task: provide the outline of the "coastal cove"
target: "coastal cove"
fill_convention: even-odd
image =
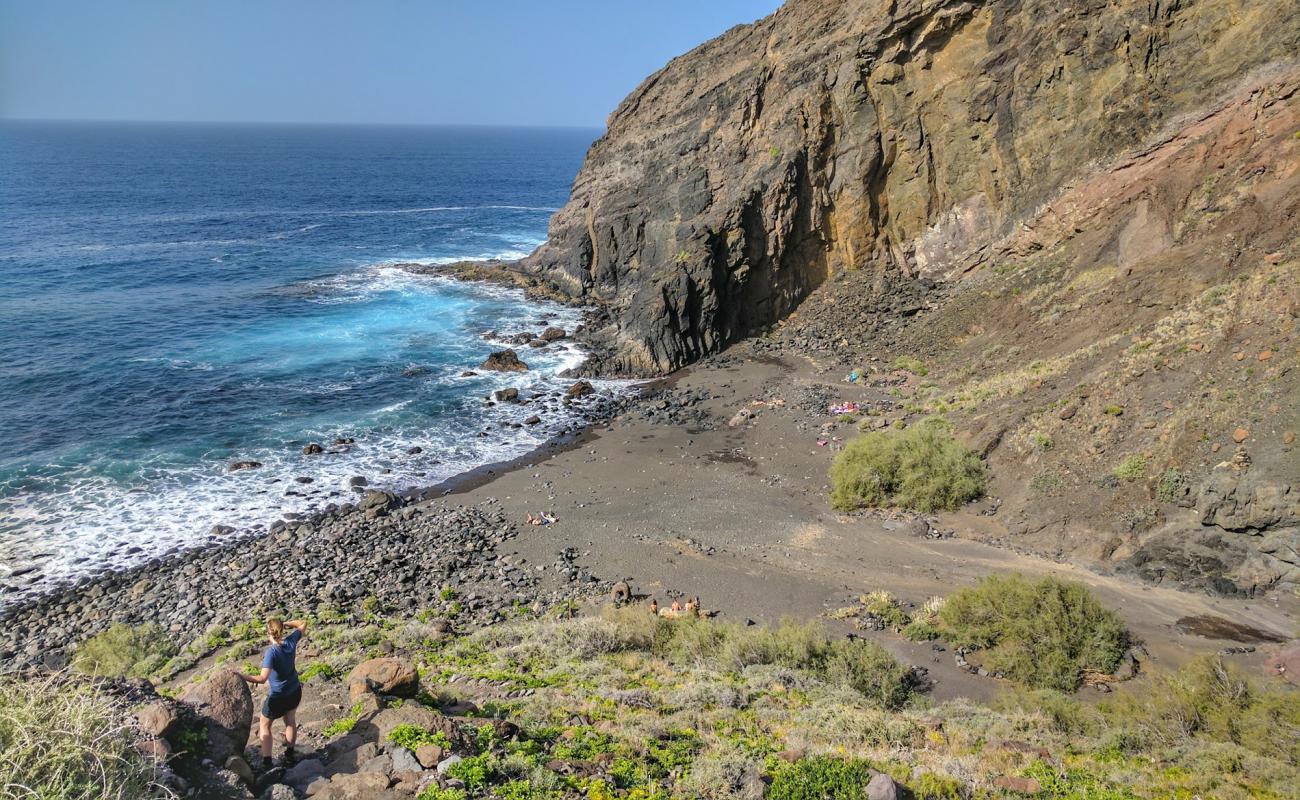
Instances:
[[[571,337],[524,351],[531,370],[520,375],[476,370],[485,357],[521,331],[581,328],[580,312],[502,287],[466,283],[413,271],[469,257],[519,257],[543,240],[548,213],[563,199],[583,148],[595,133],[580,131],[7,123],[1,126],[0,310],[4,329],[1,413],[9,431],[0,470],[0,602],[107,568],[125,568],[157,556],[228,539],[353,498],[357,483],[397,492],[427,487],[486,464],[522,455],[582,421],[576,405],[547,405],[572,383],[558,374],[582,364],[584,353]],[[494,404],[491,394],[510,387],[524,392],[520,403]]]

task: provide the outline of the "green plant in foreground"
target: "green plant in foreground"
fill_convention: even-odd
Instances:
[[[72,664],[73,668],[83,673],[102,676],[148,677],[158,671],[177,651],[173,638],[157,624],[147,624],[136,627],[116,622],[106,630],[81,643],[77,648]]]
[[[434,745],[446,748],[450,746],[450,740],[444,732],[440,731],[435,732],[412,724],[402,724],[393,728],[387,737],[388,741],[397,746],[412,750],[425,745]]]
[[[324,680],[332,680],[338,677],[339,673],[338,670],[327,662],[321,661],[317,661],[308,665],[299,672],[299,678],[304,682],[308,682],[318,677]]]
[[[832,486],[831,502],[836,509],[846,511],[867,507],[897,506],[924,512],[955,509],[983,494],[987,476],[985,465],[974,452],[953,437],[951,425],[940,418],[929,418],[902,430],[885,430],[865,434],[850,441],[836,457],[830,471]]]
[[[961,590],[948,597],[938,616],[947,639],[959,647],[982,647],[983,665],[992,672],[1001,672],[1014,681],[1035,688],[1048,688],[1073,691],[1088,671],[1107,674],[1113,672],[1128,646],[1128,635],[1121,618],[1101,605],[1084,585],[1047,576],[1035,582],[1018,575],[992,576],[984,578],[975,586]]]
[[[170,797],[175,796],[155,783],[158,777],[155,764],[135,749],[135,735],[119,708],[108,698],[85,686],[5,679],[0,682],[0,789],[7,797],[66,798],[73,800],[133,800],[144,797]]]
[[[1170,468],[1162,472],[1157,482],[1156,493],[1158,499],[1163,502],[1172,502],[1177,500],[1187,493],[1188,478],[1181,472],[1176,469]]]
[[[359,701],[351,707],[348,716],[333,721],[322,730],[322,734],[328,737],[349,733],[359,720],[362,710],[362,705]]]
[[[1147,465],[1146,459],[1140,455],[1131,455],[1126,457],[1113,469],[1112,474],[1117,478],[1124,480],[1134,480],[1142,477],[1145,473]]]
[[[804,758],[787,767],[779,770],[774,777],[767,795],[768,800],[816,800],[865,797],[865,789],[872,777],[871,765],[864,760],[823,757]]]
[[[466,800],[467,795],[463,789],[457,788],[442,788],[435,783],[427,788],[418,795],[417,800]]]

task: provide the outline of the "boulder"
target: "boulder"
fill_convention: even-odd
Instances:
[[[325,765],[318,759],[308,759],[299,762],[286,770],[282,778],[282,782],[300,791],[304,790],[314,781],[321,777],[325,771]]]
[[[178,731],[181,723],[181,717],[178,710],[170,704],[161,700],[148,703],[138,709],[135,713],[137,724],[140,730],[147,735],[160,738],[169,738]]]
[[[376,731],[378,741],[387,741],[388,735],[400,725],[413,725],[426,730],[435,731],[447,729],[447,733],[454,733],[450,722],[438,712],[414,702],[408,702],[396,707],[383,710],[376,715],[371,722]]]
[[[519,389],[511,387],[506,389],[498,390],[494,392],[494,399],[499,402],[517,402],[519,398]]]
[[[446,758],[437,764],[436,770],[439,775],[444,776],[447,774],[451,767],[463,760],[460,756],[452,755]]]
[[[187,688],[180,696],[181,701],[193,707],[206,726],[208,735],[206,755],[217,763],[223,763],[227,757],[241,753],[248,741],[253,713],[253,704],[248,685],[238,674],[230,670],[220,670],[206,680]]]
[[[238,775],[244,783],[251,786],[254,782],[254,776],[251,768],[247,762],[239,755],[232,755],[225,759],[224,765],[226,769]]]
[[[263,463],[253,460],[246,460],[233,462],[228,466],[228,472],[234,472],[243,470],[260,468]]]
[[[370,518],[384,516],[390,511],[401,506],[402,502],[398,496],[390,492],[375,490],[367,490],[357,505],[360,510]]]
[[[548,343],[566,338],[567,332],[562,328],[552,326],[547,328],[541,333],[540,338]]]
[[[414,756],[423,768],[428,769],[434,769],[444,758],[447,754],[443,748],[437,745],[420,745],[414,752]]]
[[[485,360],[480,367],[481,369],[506,372],[523,372],[529,369],[528,365],[520,359],[514,349],[505,349],[507,350],[492,352]]]
[[[573,399],[593,394],[595,390],[591,383],[585,380],[580,380],[571,385],[566,391],[565,397]]]
[[[392,765],[392,770],[395,773],[408,772],[418,772],[423,771],[424,767],[411,750],[401,747],[394,747],[391,753]]]
[[[393,783],[387,774],[380,772],[358,772],[360,773],[334,775],[322,790],[312,796],[318,800],[370,800],[386,790]]]
[[[876,773],[869,782],[866,788],[866,800],[897,800],[900,796],[899,787],[889,775],[882,773]]]
[[[353,700],[359,699],[362,694],[371,693],[407,698],[413,697],[419,690],[419,676],[414,665],[410,660],[391,657],[385,657],[368,660],[357,665],[350,673],[348,681],[349,693]]]
[[[321,454],[324,450],[320,444],[316,443],[310,443],[302,448],[303,455],[310,455]]]
[[[533,415],[524,420],[524,425],[536,425],[541,422],[541,418],[537,415]]]
[[[267,787],[261,796],[261,800],[297,800],[297,796],[293,789],[285,784],[278,783]]]

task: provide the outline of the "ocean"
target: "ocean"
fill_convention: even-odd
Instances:
[[[485,394],[512,385],[529,393],[569,385],[556,375],[584,357],[571,342],[523,352],[529,373],[463,375],[504,343],[483,338],[556,325],[571,330],[580,320],[575,310],[526,300],[516,291],[413,274],[392,265],[524,256],[544,240],[548,217],[564,202],[594,130],[399,127],[259,126],[1,122],[0,135],[0,597],[15,598],[59,582],[255,529],[282,517],[353,499],[352,477],[393,491],[432,485],[476,467],[525,454],[574,421],[552,413],[540,425],[512,428],[530,407],[484,404]],[[229,471],[235,461],[260,461],[259,468]],[[308,443],[326,445],[326,454],[303,455]]]

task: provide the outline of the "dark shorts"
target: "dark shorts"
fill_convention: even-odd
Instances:
[[[293,691],[287,694],[276,696],[268,695],[264,700],[261,710],[261,714],[268,719],[273,720],[281,718],[287,713],[296,709],[300,703],[302,694],[300,686]]]

